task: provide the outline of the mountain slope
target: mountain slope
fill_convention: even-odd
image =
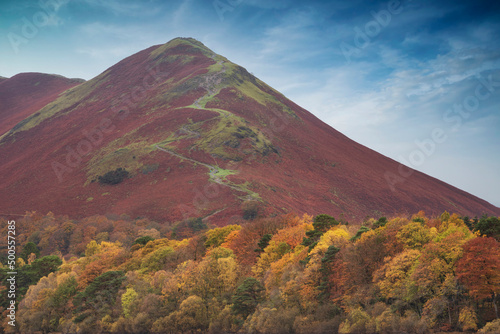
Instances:
[[[194,39],[177,38],[164,45],[151,47],[121,61],[95,78],[66,91],[5,134],[0,141],[0,153],[6,161],[0,168],[0,183],[3,187],[0,200],[0,212],[23,212],[27,210],[51,211],[72,216],[86,216],[99,213],[126,213],[134,217],[145,216],[160,220],[174,221],[190,217],[208,217],[222,224],[241,214],[241,203],[250,200],[257,201],[269,212],[296,212],[344,214],[347,219],[362,218],[367,215],[403,213],[424,210],[429,214],[438,214],[445,210],[471,215],[486,213],[500,215],[500,209],[480,199],[431,177],[415,171],[408,177],[402,177],[398,163],[350,140],[249,73],[243,68],[216,54]],[[130,173],[120,184],[110,185],[102,181],[118,182],[125,173],[120,168]]]
[[[0,77],[0,136],[9,130],[22,120],[34,113],[53,100],[62,92],[83,82],[83,80],[77,79],[70,79],[59,76],[39,73],[21,73],[9,79]]]

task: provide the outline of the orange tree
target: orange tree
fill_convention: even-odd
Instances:
[[[463,257],[458,261],[456,273],[459,281],[467,287],[471,296],[477,300],[483,300],[488,299],[492,300],[496,316],[498,319],[498,314],[497,299],[500,292],[500,255],[499,242],[490,237],[481,237],[469,240],[464,246],[464,250]]]

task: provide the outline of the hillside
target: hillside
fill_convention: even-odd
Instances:
[[[401,177],[398,163],[351,140],[255,77],[243,68],[216,54],[195,39],[177,38],[163,45],[153,46],[121,61],[93,79],[69,89],[22,121],[0,139],[0,154],[5,162],[0,166],[0,182],[3,188],[0,199],[0,212],[23,213],[28,209],[78,217],[111,213],[162,220],[175,221],[191,217],[208,217],[220,225],[242,215],[242,203],[252,201],[268,213],[327,213],[351,220],[379,214],[391,215],[422,210],[429,214],[438,214],[446,210],[466,215],[500,214],[500,209],[474,196],[415,170],[409,177]],[[397,184],[388,182],[387,175],[398,176]]]
[[[39,73],[21,73],[9,79],[0,76],[0,136],[11,129],[18,123],[27,117],[39,110],[50,102],[57,98],[60,93],[83,82],[83,80],[77,79],[70,79],[59,76]]]

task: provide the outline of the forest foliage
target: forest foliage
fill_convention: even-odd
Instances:
[[[367,219],[361,224],[349,224],[327,215],[309,216],[286,215],[272,218],[258,218],[238,224],[218,227],[187,223],[170,226],[141,218],[95,216],[75,221],[63,216],[45,215],[32,212],[17,222],[18,270],[17,327],[7,325],[6,311],[1,315],[4,332],[101,332],[138,333],[151,332],[174,333],[196,332],[219,333],[418,333],[456,331],[500,332],[498,313],[500,286],[500,220],[496,217],[467,218],[445,212],[440,217],[428,217],[422,212],[409,217]],[[0,286],[0,309],[5,310],[8,303],[5,286]],[[7,266],[0,268],[1,284],[5,283]]]

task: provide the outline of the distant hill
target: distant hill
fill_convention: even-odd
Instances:
[[[21,73],[9,79],[0,76],[0,136],[15,126],[16,124],[40,109],[56,98],[62,92],[85,81],[78,79],[69,79],[62,76],[38,73]]]

